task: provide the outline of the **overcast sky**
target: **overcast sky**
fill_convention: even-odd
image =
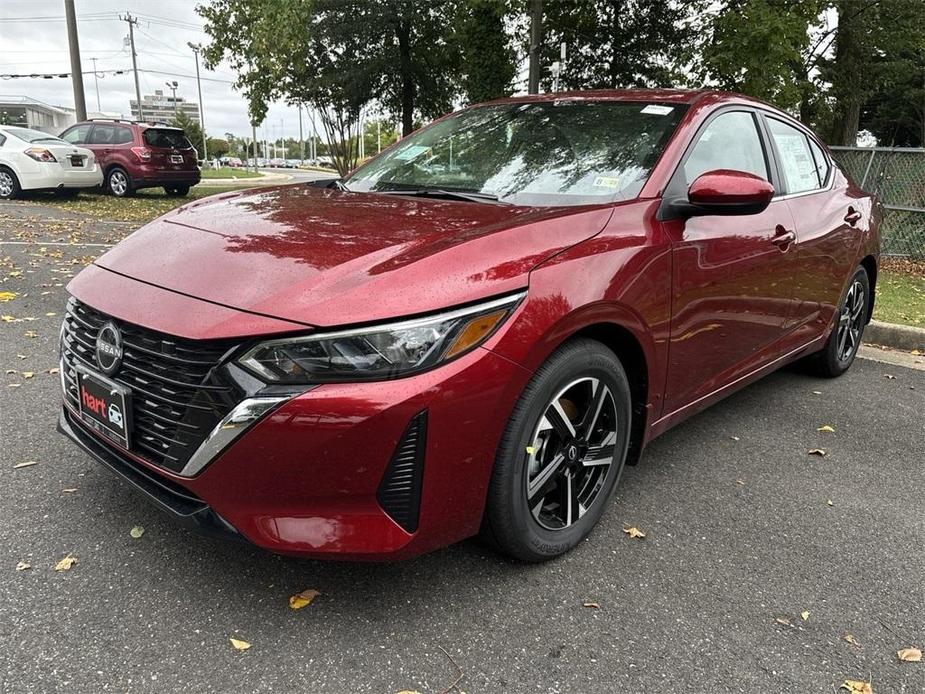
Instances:
[[[128,11],[140,17],[135,33],[141,91],[144,96],[159,88],[170,94],[164,82],[175,80],[180,84],[176,95],[197,102],[194,57],[186,42],[207,42],[201,18],[195,13],[195,0],[76,0],[78,32],[84,73],[95,69],[91,58],[95,57],[97,71],[123,69],[130,70],[122,75],[104,74],[99,77],[100,111],[129,115],[129,99],[135,96],[130,51],[122,43],[128,32],[128,25],[118,19],[118,14]],[[63,0],[0,0],[0,74],[69,73],[70,69]],[[251,135],[244,99],[232,89],[235,74],[225,64],[212,73],[201,68],[205,125],[210,136],[221,136],[226,132],[242,135]],[[28,96],[54,105],[75,106],[70,78],[0,79],[0,96]],[[258,137],[272,140],[280,136],[298,137],[298,114],[296,109],[277,103],[272,105]],[[94,74],[84,74],[84,88],[88,112],[98,110]],[[306,118],[304,127],[307,136],[309,126]]]

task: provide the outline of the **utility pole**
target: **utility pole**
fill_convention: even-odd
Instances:
[[[129,35],[134,77],[136,95],[138,110],[138,120],[143,122],[144,118],[138,74],[137,63],[137,54],[135,49],[133,27],[139,21],[129,13],[123,15],[119,15],[120,20],[128,22],[129,28]]]
[[[542,40],[542,17],[543,13],[542,4],[542,0],[531,0],[530,15],[530,37],[529,60],[528,94],[539,94],[540,70],[540,51]]]
[[[90,59],[92,60],[94,67],[94,74],[98,112],[101,112],[100,95],[99,91],[97,67],[96,63],[97,59],[96,57]]]
[[[202,47],[189,41],[188,45],[194,53],[196,69],[197,87],[199,103],[200,125],[202,135],[203,155],[204,162],[208,157],[205,126],[204,122],[203,107],[199,66],[199,54]]]
[[[87,117],[79,46],[77,30],[74,0],[65,0],[66,21],[70,56],[71,75],[77,121],[84,121]]]

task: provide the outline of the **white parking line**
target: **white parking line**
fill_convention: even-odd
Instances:
[[[0,245],[12,245],[35,246],[67,246],[104,247],[109,248],[116,244],[79,242],[81,243],[45,241],[6,241],[0,240]]]

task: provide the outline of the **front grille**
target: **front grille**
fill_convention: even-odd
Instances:
[[[79,363],[99,371],[95,355],[96,336],[101,326],[110,319],[120,328],[123,340],[123,357],[121,366],[112,379],[132,390],[132,428],[131,451],[149,462],[174,472],[179,472],[206,437],[238,401],[231,384],[222,381],[217,368],[234,343],[222,340],[196,341],[173,337],[111,318],[71,298],[68,303],[62,336],[62,377],[66,399],[74,410],[78,410],[78,392],[75,365]]]

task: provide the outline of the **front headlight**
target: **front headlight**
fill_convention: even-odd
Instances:
[[[465,353],[484,341],[501,325],[526,293],[521,292],[476,305],[421,318],[362,328],[268,341],[259,344],[241,357],[238,362],[265,380],[274,383],[308,383],[383,380],[421,371]]]

